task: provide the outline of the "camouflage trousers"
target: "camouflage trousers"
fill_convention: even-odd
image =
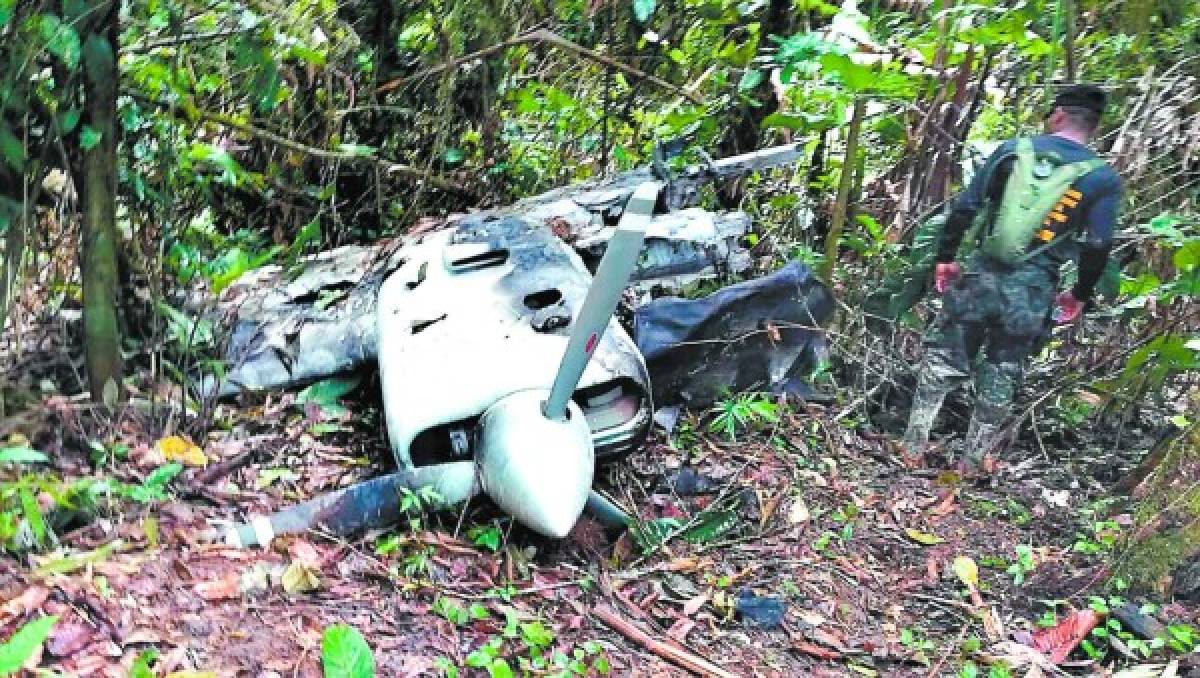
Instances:
[[[963,276],[944,293],[942,309],[925,338],[925,354],[919,369],[917,386],[903,443],[911,453],[919,453],[928,442],[933,424],[947,394],[956,387],[974,378],[975,402],[964,445],[964,453],[970,461],[977,462],[996,447],[999,428],[1008,414],[1026,362],[1050,326],[1057,283],[1055,274],[1037,265],[1025,264],[1014,270],[977,253],[964,269]]]

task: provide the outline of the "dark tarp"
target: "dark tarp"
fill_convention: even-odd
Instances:
[[[635,310],[634,337],[648,364],[656,407],[680,403],[692,407],[706,407],[730,393],[751,390],[766,390],[804,395],[807,388],[803,381],[817,365],[825,346],[821,325],[831,316],[834,307],[832,294],[805,264],[795,260],[769,276],[729,286],[701,299],[693,300],[671,297],[659,298]]]

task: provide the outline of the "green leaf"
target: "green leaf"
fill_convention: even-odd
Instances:
[[[48,461],[48,457],[43,453],[27,447],[6,447],[0,449],[0,463],[43,463]]]
[[[24,664],[45,640],[51,629],[58,620],[58,616],[45,616],[26,624],[11,637],[7,642],[0,646],[0,675],[10,675],[18,673]]]
[[[946,541],[939,536],[917,530],[913,528],[907,528],[905,531],[906,536],[918,543],[925,545],[934,545]]]
[[[63,0],[62,6],[64,18],[73,23],[88,11],[88,0]]]
[[[22,486],[19,492],[19,496],[22,509],[22,513],[25,519],[28,523],[36,545],[41,545],[45,539],[46,533],[46,524],[37,501],[32,492]]]
[[[288,56],[299,59],[316,66],[324,66],[326,62],[326,58],[325,54],[317,50],[310,48],[297,45],[291,47],[288,52]]]
[[[43,14],[39,26],[42,39],[46,42],[45,49],[58,58],[70,69],[74,70],[78,67],[81,56],[81,44],[79,36],[72,26],[61,21],[57,16],[50,14]]]
[[[750,92],[763,82],[764,78],[762,71],[755,69],[751,69],[744,72],[738,86],[738,90],[743,93]]]
[[[130,670],[129,678],[155,678],[155,674],[150,668],[150,663],[156,659],[158,655],[157,649],[147,649],[139,654],[136,659]]]
[[[89,126],[85,124],[82,129],[80,135],[80,144],[84,151],[89,151],[98,145],[102,137],[101,133]]]
[[[357,156],[366,157],[374,155],[377,149],[368,145],[342,143],[337,146],[337,151]]]
[[[1182,272],[1190,271],[1200,263],[1200,239],[1191,239],[1182,245],[1175,253],[1173,257],[1173,262],[1176,268]]]
[[[59,574],[67,574],[102,561],[108,557],[120,544],[120,540],[111,542],[91,551],[63,557],[55,559],[38,566],[33,572],[36,577],[43,577]]]
[[[795,131],[802,131],[806,129],[808,125],[808,121],[804,117],[793,114],[776,112],[766,117],[763,121],[763,126],[770,128],[783,128]]]
[[[350,392],[359,385],[360,381],[359,377],[335,377],[314,383],[302,390],[297,396],[295,401],[296,405],[303,405],[311,401],[323,407],[332,407],[337,405],[339,399]]]
[[[297,234],[291,246],[291,258],[298,256],[308,245],[320,242],[322,231],[320,217],[316,215],[312,220],[303,226]]]
[[[711,542],[732,530],[737,525],[738,517],[736,512],[727,510],[717,511],[710,511],[706,510],[699,514],[693,526],[688,529],[683,535],[686,540],[693,543],[704,543]]]
[[[0,119],[0,153],[3,157],[4,161],[18,173],[23,173],[25,164],[25,149],[23,143],[10,130],[4,122]]]
[[[322,639],[322,661],[325,678],[373,678],[375,674],[375,667],[371,650],[362,636],[356,629],[344,624],[339,624],[327,628]]]
[[[554,633],[545,628],[541,623],[536,622],[524,623],[520,625],[523,640],[533,648],[544,648],[549,646],[554,640]]]
[[[511,678],[515,675],[505,659],[496,659],[492,661],[488,667],[489,676],[492,678]]]
[[[0,0],[0,31],[4,28],[10,20],[12,15],[16,0]]]
[[[451,147],[446,149],[444,153],[443,160],[444,164],[448,167],[455,167],[461,164],[465,159],[465,153],[460,149]]]
[[[675,518],[659,518],[634,526],[632,533],[636,540],[646,552],[652,550],[662,544],[682,524]]]
[[[822,56],[820,60],[822,68],[825,72],[836,75],[838,80],[850,91],[856,93],[863,92],[871,87],[875,79],[875,74],[870,68],[853,62],[849,57],[838,54],[829,53]]]
[[[145,486],[157,488],[162,488],[182,472],[183,468],[182,464],[178,462],[173,462],[159,467],[150,473],[143,482]]]
[[[78,124],[80,119],[80,109],[71,109],[60,114],[58,120],[59,126],[62,134],[69,134],[74,131]]]
[[[653,13],[656,7],[657,0],[633,0],[633,10],[635,19],[640,23],[645,23]]]
[[[166,500],[165,486],[183,471],[183,465],[178,462],[172,462],[156,469],[146,476],[141,485],[129,488],[127,494],[132,499],[140,503],[147,503]]]

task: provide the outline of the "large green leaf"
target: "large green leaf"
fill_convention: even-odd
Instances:
[[[338,400],[357,387],[360,381],[359,377],[335,377],[311,384],[300,392],[294,402],[298,405],[303,405],[312,401],[328,414],[336,415],[344,413],[345,409],[338,404]]]
[[[750,69],[745,71],[738,85],[739,92],[749,92],[758,86],[764,79],[764,75],[762,71],[757,69]]]
[[[847,56],[829,53],[822,56],[820,62],[824,71],[837,76],[837,80],[850,91],[855,93],[867,91],[874,83],[876,75],[871,68],[854,62]]]
[[[11,19],[16,0],[0,0],[0,29],[3,29]]]
[[[45,640],[54,624],[58,621],[58,616],[45,616],[24,625],[7,642],[0,646],[0,675],[10,675],[18,673],[24,664]]]
[[[45,49],[58,58],[69,68],[73,70],[78,67],[81,56],[81,42],[78,34],[71,25],[63,22],[57,16],[50,14],[43,14],[39,26],[41,36],[45,43]]]
[[[354,628],[344,624],[337,624],[326,629],[322,639],[322,661],[325,678],[373,678],[375,674],[375,666],[370,648],[360,633]]]

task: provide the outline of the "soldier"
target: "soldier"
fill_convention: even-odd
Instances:
[[[1087,148],[1107,103],[1104,91],[1092,86],[1074,86],[1060,91],[1045,117],[1046,134],[1027,139],[1010,139],[1000,146],[954,202],[939,243],[934,276],[934,289],[943,296],[943,307],[925,340],[925,352],[901,453],[906,463],[921,463],[934,420],[948,392],[974,375],[976,398],[965,440],[961,470],[989,469],[1000,427],[1008,414],[1026,362],[1054,321],[1071,324],[1082,313],[1107,262],[1115,229],[1122,188],[1118,174]],[[1058,293],[1060,267],[1071,259],[1078,263],[1077,283],[1069,290]],[[964,268],[954,260],[964,241],[972,251]]]

